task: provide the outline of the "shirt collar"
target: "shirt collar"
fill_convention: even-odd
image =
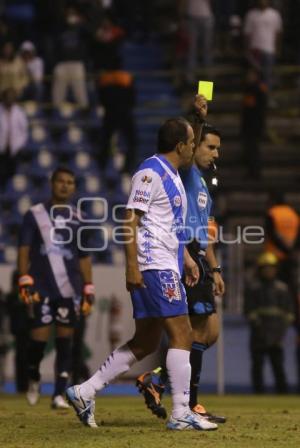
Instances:
[[[178,172],[172,165],[164,156],[160,154],[156,154],[156,157],[162,161],[162,162],[166,164],[169,169],[176,175],[178,174]]]
[[[200,177],[203,177],[203,173],[198,167],[195,163],[194,165],[193,163],[192,168]]]

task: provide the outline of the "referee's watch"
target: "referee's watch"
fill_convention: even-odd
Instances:
[[[215,273],[221,273],[222,271],[221,266],[219,265],[217,266],[213,268],[212,267],[212,272]]]

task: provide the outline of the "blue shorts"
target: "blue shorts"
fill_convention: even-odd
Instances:
[[[179,276],[176,272],[169,270],[147,270],[142,272],[143,277],[146,288],[139,288],[131,292],[131,296],[133,307],[133,318],[138,319],[149,318],[168,317],[188,314],[187,300],[185,290]]]

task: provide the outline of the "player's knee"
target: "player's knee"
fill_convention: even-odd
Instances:
[[[157,347],[157,342],[152,340],[148,341],[143,339],[143,340],[140,339],[135,336],[128,344],[128,345],[130,349],[138,360],[140,360],[151,354],[156,351]]]
[[[187,327],[185,331],[181,331],[175,332],[169,337],[169,343],[170,347],[175,348],[190,350],[193,340],[193,334],[191,328]]]

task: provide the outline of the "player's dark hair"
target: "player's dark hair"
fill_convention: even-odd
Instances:
[[[221,134],[218,129],[208,123],[205,122],[202,127],[201,138],[200,137],[200,142],[204,141],[206,137],[206,135],[211,134],[218,136],[221,140]]]
[[[73,177],[76,182],[76,177],[74,172],[70,169],[62,166],[55,169],[51,176],[51,183],[53,183],[56,179],[59,173],[64,173],[68,174]]]
[[[157,146],[158,153],[167,153],[173,151],[178,143],[182,142],[186,144],[188,139],[188,129],[189,123],[183,118],[172,118],[165,121],[158,131],[158,135]]]

